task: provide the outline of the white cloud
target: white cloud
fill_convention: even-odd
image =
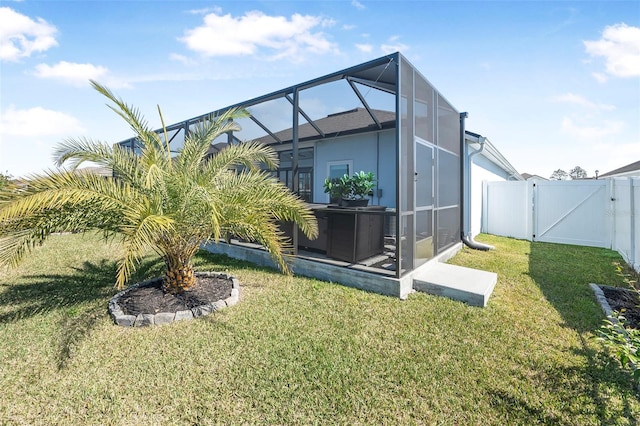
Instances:
[[[605,83],[607,80],[608,82],[608,78],[605,74],[594,72],[592,75],[596,81],[600,83]]]
[[[211,13],[204,16],[204,25],[185,31],[185,36],[179,39],[191,50],[198,52],[206,56],[232,56],[255,55],[262,49],[267,49],[269,58],[274,59],[285,58],[294,61],[301,61],[306,53],[321,54],[330,53],[338,51],[337,45],[331,42],[323,32],[312,32],[317,27],[326,27],[334,25],[335,21],[316,16],[293,14],[290,19],[283,16],[269,16],[259,11],[251,11],[240,17],[234,17],[229,14],[223,15],[216,13]]]
[[[354,30],[358,26],[351,24],[346,24],[342,26],[342,29],[348,31]]]
[[[565,94],[556,96],[551,99],[556,102],[567,103],[577,105],[591,109],[595,110],[599,110],[610,111],[615,110],[615,106],[606,104],[598,104],[593,102],[589,100],[583,96],[570,93]]]
[[[382,44],[380,47],[384,54],[389,54],[397,52],[404,52],[410,49],[409,48],[408,46],[402,43],[395,43],[391,44],[387,43],[386,44]]]
[[[327,28],[335,26],[337,22],[336,20],[328,18],[322,18],[321,21],[321,27],[323,28]]]
[[[208,7],[210,8],[193,9],[188,11],[187,13],[197,15],[205,15],[212,12],[214,13],[221,14],[222,12],[222,8],[220,7]]]
[[[567,134],[581,140],[597,141],[609,136],[620,133],[624,129],[624,125],[621,121],[604,120],[598,125],[589,125],[582,123],[577,123],[572,119],[568,117],[564,117],[561,128],[563,133]]]
[[[409,50],[409,46],[399,42],[400,36],[395,35],[388,38],[387,43],[383,43],[380,48],[384,54],[389,54],[397,52],[403,52]]]
[[[57,80],[72,85],[82,87],[82,86],[89,87],[89,79],[95,80],[114,88],[129,87],[129,84],[111,76],[108,69],[102,66],[98,66],[91,64],[69,63],[71,62],[62,61],[52,66],[45,64],[38,64],[35,68],[35,75],[40,78]]]
[[[175,53],[171,53],[169,57],[169,59],[173,61],[182,63],[184,65],[194,65],[198,62],[186,56]]]
[[[108,71],[105,67],[88,64],[73,63],[62,61],[52,66],[45,64],[40,64],[35,67],[35,75],[40,78],[60,80],[75,85],[86,85],[89,79],[97,80],[106,75]]]
[[[358,50],[365,53],[369,53],[373,51],[373,46],[370,44],[357,44],[355,45]]]
[[[351,5],[357,9],[360,10],[365,10],[366,8],[360,1],[356,0],[352,0]]]
[[[12,61],[16,61],[21,58],[31,56],[32,53],[45,51],[50,48],[58,45],[55,36],[57,31],[55,27],[39,17],[34,20],[27,16],[21,14],[8,7],[0,7],[0,60]]]
[[[592,56],[601,56],[605,58],[606,66],[606,72],[610,75],[618,77],[635,77],[640,76],[640,28],[622,23],[605,27],[601,39],[596,41],[585,41],[583,42],[587,52]]]
[[[20,110],[10,106],[0,114],[0,134],[8,136],[25,136],[29,137],[38,136],[65,136],[71,134],[77,134],[86,131],[75,117],[59,111],[50,110],[40,107]]]

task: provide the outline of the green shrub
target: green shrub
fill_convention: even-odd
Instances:
[[[605,345],[617,358],[623,368],[628,368],[632,371],[635,383],[640,387],[640,355],[639,351],[640,347],[640,330],[630,327],[625,317],[619,312],[614,312],[610,317],[606,319],[598,332],[598,340],[602,341]]]
[[[602,341],[607,348],[614,354],[620,363],[622,368],[629,368],[632,372],[635,383],[640,392],[640,330],[630,326],[623,312],[614,311],[612,315],[605,319],[598,332],[598,340]],[[640,291],[637,290],[638,279],[633,270],[626,272],[622,265],[617,262],[613,262],[617,273],[630,288],[640,295]]]

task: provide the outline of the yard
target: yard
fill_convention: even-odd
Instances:
[[[640,418],[640,404],[628,373],[621,372],[593,336],[604,317],[588,286],[589,282],[625,286],[614,265],[621,257],[609,250],[529,242],[485,235],[477,240],[497,246],[493,252],[462,250],[451,263],[498,272],[499,281],[487,308],[477,308],[443,298],[415,293],[405,301],[310,279],[287,276],[249,264],[201,253],[196,260],[198,270],[229,271],[241,280],[241,300],[237,305],[204,318],[153,328],[138,329],[115,327],[107,313],[107,302],[114,293],[115,257],[119,249],[90,235],[54,236],[17,270],[0,271],[0,424],[146,424],[475,424],[490,425],[519,424],[615,425],[636,424]],[[160,275],[162,265],[148,256],[134,280]]]

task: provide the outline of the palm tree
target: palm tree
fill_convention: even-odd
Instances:
[[[290,273],[282,252],[290,243],[279,230],[277,221],[294,221],[309,238],[317,236],[317,224],[314,216],[303,201],[259,167],[261,163],[272,169],[277,167],[277,157],[272,148],[253,142],[230,145],[212,157],[206,156],[212,142],[219,135],[241,129],[232,119],[248,115],[244,109],[231,109],[216,117],[205,118],[186,135],[183,149],[176,155],[172,155],[163,121],[164,134],[160,135],[149,128],[137,109],[126,104],[105,87],[91,80],[93,87],[113,103],[107,105],[126,121],[134,131],[141,151],[137,154],[119,145],[112,145],[85,138],[68,139],[57,146],[55,153],[58,166],[71,165],[71,171],[49,172],[32,178],[26,188],[19,192],[0,191],[0,263],[16,265],[29,250],[55,232],[100,230],[106,238],[115,237],[122,242],[123,256],[118,262],[116,286],[122,288],[139,263],[146,249],[151,248],[162,257],[166,265],[163,285],[166,291],[175,293],[190,288],[196,284],[191,260],[203,243],[232,235],[262,244],[283,272]],[[108,178],[86,173],[78,173],[75,169],[85,161],[112,168],[115,178]]]

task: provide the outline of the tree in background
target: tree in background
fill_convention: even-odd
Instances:
[[[575,166],[574,168],[570,170],[569,175],[573,180],[587,178],[587,172],[579,166]]]
[[[575,166],[577,167],[572,168],[569,173],[565,172],[564,170],[560,169],[555,170],[550,177],[551,180],[565,180],[570,179],[574,180],[587,178],[587,172],[579,166]]]
[[[13,181],[12,182],[12,177],[8,172],[4,173],[0,172],[0,191],[5,190],[14,189],[15,185]]]
[[[0,190],[4,188],[9,185],[10,180],[10,176],[1,172],[0,173]]]
[[[93,87],[115,105],[108,106],[127,122],[134,131],[141,150],[138,155],[124,147],[85,138],[67,140],[58,146],[56,152],[58,165],[69,163],[74,168],[85,162],[92,162],[111,169],[116,177],[104,177],[86,173],[52,172],[32,178],[26,188],[19,192],[0,189],[0,263],[15,265],[34,246],[43,242],[54,232],[99,230],[107,237],[114,237],[122,243],[123,254],[118,263],[116,285],[122,288],[139,263],[147,247],[153,249],[165,262],[163,285],[166,291],[176,294],[197,284],[191,260],[203,243],[232,235],[262,244],[285,273],[290,271],[283,254],[283,248],[291,243],[279,229],[278,222],[293,221],[310,239],[318,235],[317,220],[304,201],[260,168],[261,163],[272,169],[277,167],[278,158],[273,148],[253,142],[230,145],[212,157],[207,155],[212,142],[218,136],[240,128],[232,119],[248,115],[245,110],[231,109],[217,117],[211,116],[194,126],[185,138],[183,148],[178,155],[172,157],[166,132],[162,136],[149,128],[137,110],[126,104],[106,88],[92,81]]]
[[[558,169],[554,171],[550,177],[551,180],[567,180],[569,176],[565,171],[561,169]]]

